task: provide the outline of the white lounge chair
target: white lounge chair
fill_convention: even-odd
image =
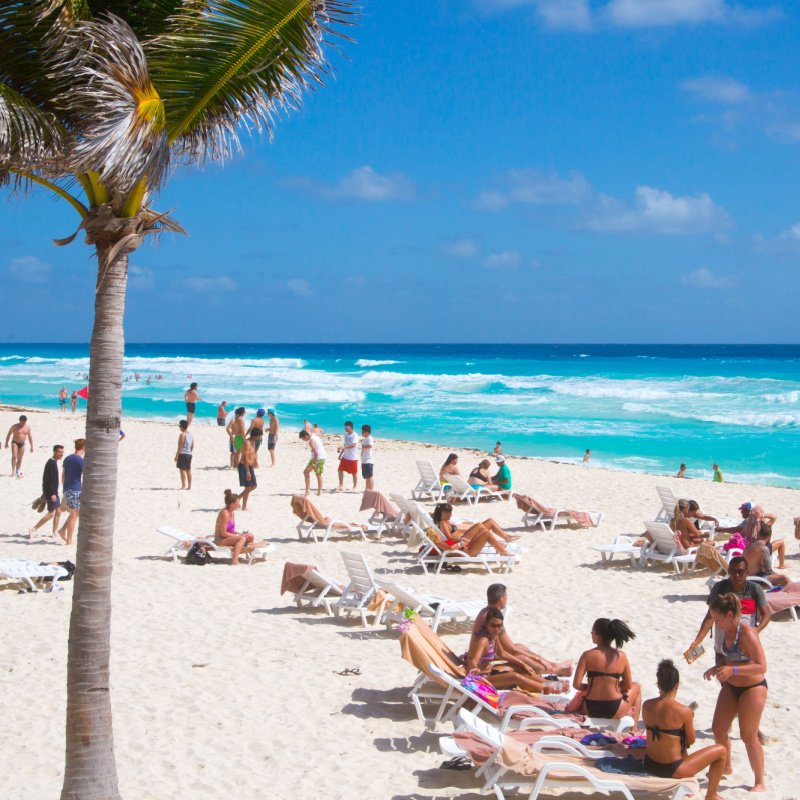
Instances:
[[[584,527],[598,527],[604,515],[599,511],[580,511],[569,509],[548,507],[522,494],[516,493],[513,496],[517,503],[518,508],[523,511],[522,523],[526,528],[539,526],[543,530],[554,530],[557,525],[562,524],[569,525],[578,524]]]
[[[50,583],[45,591],[63,590],[63,586],[57,584],[57,579],[68,575],[67,569],[56,565],[42,564],[32,561],[21,559],[0,559],[0,579],[7,579],[21,582],[27,586],[30,591],[35,592],[39,590],[37,584],[49,579]]]
[[[661,507],[654,519],[655,522],[664,522],[669,523],[673,518],[675,508],[680,498],[676,495],[671,487],[665,486],[656,486],[656,491],[659,497],[661,503]]]
[[[694,565],[697,547],[693,547],[687,550],[680,542],[668,524],[661,522],[653,522],[645,521],[644,524],[653,541],[643,549],[640,562],[647,567],[651,562],[659,562],[671,564],[677,574],[685,573]]]
[[[453,490],[451,498],[457,501],[465,501],[473,505],[477,504],[480,499],[494,499],[503,500],[508,498],[510,491],[496,491],[484,486],[480,486],[476,488],[471,485],[459,475],[453,475],[449,477],[449,482]]]
[[[232,558],[232,548],[219,546],[209,539],[204,537],[191,535],[171,526],[161,526],[156,530],[173,541],[165,556],[171,557],[173,561],[177,561],[179,555],[185,555],[195,542],[200,542],[209,552],[212,557],[217,556]],[[267,545],[242,553],[248,563],[252,564],[258,561],[265,561],[268,554],[275,551],[275,546],[271,544]]]
[[[473,622],[485,606],[485,602],[479,600],[463,602],[440,596],[420,593],[391,581],[385,581],[378,579],[378,586],[392,596],[394,604],[388,604],[382,621],[387,627],[396,622],[401,622],[404,618],[404,613],[395,609],[396,604],[401,604],[404,608],[415,612],[427,620],[435,633],[442,621],[460,623]]]
[[[294,514],[300,520],[296,527],[299,539],[313,540],[315,543],[319,543],[321,537],[323,543],[327,542],[330,535],[336,533],[346,536],[356,535],[366,542],[365,530],[359,525],[354,523],[347,523],[323,516],[313,503],[307,498],[297,495],[291,498],[291,506]]]
[[[371,570],[364,556],[359,553],[347,552],[342,552],[341,555],[348,573],[349,582],[333,607],[334,616],[338,617],[343,614],[347,616],[354,612],[359,614],[363,626],[367,627],[368,623],[367,618],[372,613],[374,625],[379,623],[386,605],[391,599],[389,593],[385,593],[382,599],[379,594],[380,589],[376,583]]]
[[[600,553],[603,562],[611,562],[615,555],[620,555],[630,557],[631,566],[636,566],[639,562],[642,555],[643,545],[634,543],[637,539],[641,539],[642,535],[628,534],[618,534],[611,544],[592,545],[591,549]]]
[[[329,616],[333,616],[332,603],[342,596],[343,589],[342,585],[326,577],[315,568],[303,575],[304,582],[300,589],[294,594],[293,599],[298,608],[314,608],[323,606]]]
[[[417,460],[416,464],[420,477],[418,482],[411,493],[413,499],[419,500],[429,498],[435,502],[440,502],[444,494],[444,485],[440,482],[438,473],[434,467],[430,460]]]

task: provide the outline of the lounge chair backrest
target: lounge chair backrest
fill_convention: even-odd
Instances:
[[[424,481],[429,485],[436,485],[439,481],[438,473],[430,460],[417,460],[416,463],[420,477]]]
[[[467,492],[468,493],[472,493],[476,491],[467,482],[461,475],[452,475],[448,477],[448,481],[456,492],[461,493]]]
[[[416,611],[423,611],[431,615],[435,613],[435,609],[424,600],[405,588],[393,582],[381,581],[381,587],[391,595],[395,600],[406,608]]]
[[[364,556],[360,553],[348,552],[342,552],[341,555],[347,571],[351,588],[362,594],[366,594],[377,588],[370,568]]]
[[[662,505],[661,511],[659,513],[658,520],[671,520],[674,515],[674,511],[679,499],[675,494],[671,487],[663,486],[657,486],[656,490]]]
[[[458,712],[458,716],[465,728],[499,749],[503,744],[504,736],[497,727],[489,724],[467,709],[461,708]]]
[[[685,549],[667,523],[659,522],[644,522],[646,529],[653,539],[653,546],[657,552],[664,554],[668,554],[672,552],[680,554],[686,553]]]

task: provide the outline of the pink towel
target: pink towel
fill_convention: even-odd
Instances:
[[[529,496],[519,494],[515,494],[514,497],[519,509],[526,513],[531,510],[535,510],[547,516],[555,515],[556,509],[548,507],[540,503]],[[575,521],[583,528],[591,527],[593,523],[590,514],[587,512],[568,509],[564,509],[563,513]]]
[[[280,593],[282,594],[288,591],[295,592],[299,591],[302,587],[305,581],[304,576],[309,572],[315,569],[315,566],[290,562],[286,562],[283,572]]]
[[[374,490],[368,490],[363,493],[360,509],[362,511],[373,509],[377,512],[389,517],[394,518],[398,517],[400,513],[385,496],[381,492]]]

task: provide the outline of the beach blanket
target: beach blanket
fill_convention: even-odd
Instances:
[[[535,510],[544,515],[552,518],[556,513],[556,509],[545,506],[529,496],[520,494],[514,494],[518,509],[526,513],[531,510]],[[560,513],[565,514],[576,522],[580,527],[585,528],[592,527],[593,523],[590,514],[584,511],[579,511],[568,509],[563,509]]]
[[[360,509],[362,511],[373,509],[375,512],[380,513],[389,518],[397,518],[401,514],[381,492],[374,490],[368,490],[363,493]]]
[[[788,609],[793,606],[800,606],[800,582],[791,582],[778,591],[771,591],[766,594],[768,606],[771,614]]]
[[[329,519],[323,516],[309,498],[297,495],[291,496],[291,507],[294,514],[302,520],[309,520],[322,525],[328,525]]]
[[[315,569],[315,566],[290,562],[286,562],[283,572],[280,593],[282,594],[288,591],[295,593],[301,590],[305,582],[305,575],[309,572]]]

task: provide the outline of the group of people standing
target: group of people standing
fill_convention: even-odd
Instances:
[[[49,521],[53,520],[52,535],[58,535],[68,545],[72,544],[80,514],[82,483],[84,464],[85,439],[79,438],[74,441],[74,452],[63,460],[60,483],[58,464],[64,456],[64,446],[59,444],[53,446],[52,455],[45,464],[42,477],[42,495],[40,500],[44,500],[46,514],[28,531],[31,540],[35,532]],[[58,525],[63,509],[66,505],[67,518],[59,529]],[[63,494],[63,501],[60,495],[59,484]]]

